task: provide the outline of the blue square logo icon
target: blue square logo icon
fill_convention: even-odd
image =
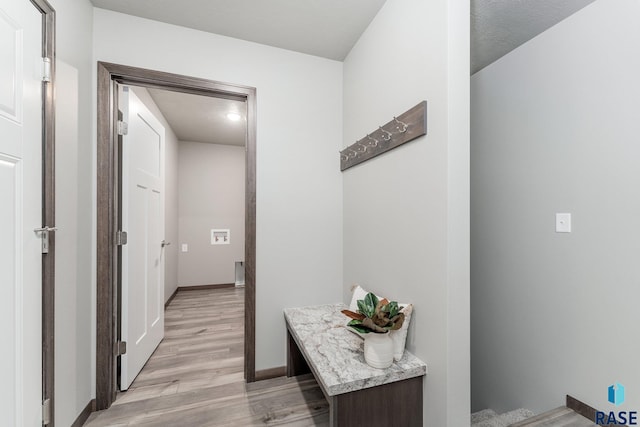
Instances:
[[[608,401],[616,406],[620,405],[624,403],[625,397],[625,387],[621,384],[616,382],[615,384],[608,387]]]

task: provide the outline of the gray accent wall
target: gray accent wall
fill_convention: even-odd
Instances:
[[[235,282],[235,261],[244,261],[245,235],[245,148],[237,146],[181,141],[179,145],[179,177],[178,181],[179,239],[176,245],[179,250],[179,286],[192,286],[216,284],[229,284]],[[230,244],[211,245],[211,229],[230,229]],[[183,252],[180,247],[184,244],[188,245],[188,252]]]
[[[473,409],[492,408],[499,412],[524,407],[539,412],[562,406],[567,393],[598,409],[627,411],[640,409],[639,329],[640,271],[640,119],[640,56],[637,51],[640,45],[640,4],[634,0],[599,0],[472,76],[472,253],[472,373]],[[626,386],[626,402],[617,408],[607,402],[607,387],[617,381]],[[555,233],[555,213],[572,213],[572,233]]]
[[[344,146],[348,146],[423,100],[428,102],[427,135],[343,172],[344,241],[343,300],[349,302],[351,284],[358,283],[365,288],[394,300],[415,304],[406,347],[429,365],[424,388],[424,426],[468,426],[470,422],[469,337],[469,4],[464,2],[409,0],[388,0],[346,59],[344,65]]]

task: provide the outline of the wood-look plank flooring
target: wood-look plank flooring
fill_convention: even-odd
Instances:
[[[560,407],[558,408],[511,425],[510,427],[585,427],[596,426],[596,424],[574,411],[566,407]]]
[[[244,288],[179,291],[165,312],[165,337],[127,392],[120,393],[111,408],[92,414],[85,425],[90,427],[139,425],[195,427],[204,426],[285,426],[300,427],[329,425],[328,404],[313,377],[279,378],[246,384],[243,378],[243,354]]]

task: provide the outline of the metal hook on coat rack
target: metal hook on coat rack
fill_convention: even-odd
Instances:
[[[384,129],[380,126],[379,125],[379,130],[383,132],[383,133],[382,137],[384,141],[390,141],[392,138],[393,134],[390,132]]]
[[[404,133],[407,131],[408,127],[409,126],[405,123],[397,119],[395,115],[393,118],[397,125],[402,125],[402,129],[401,130],[399,126],[396,126],[396,128],[400,133]]]

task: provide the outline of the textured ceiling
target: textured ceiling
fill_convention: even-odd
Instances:
[[[336,60],[343,60],[386,0],[213,0],[91,0],[95,6],[137,16],[282,48]],[[471,74],[478,71],[582,8],[596,0],[471,0]],[[244,121],[229,124],[225,116],[228,109],[245,108],[230,101],[164,91],[150,90],[152,96],[181,140],[240,145],[245,141]]]
[[[471,0],[471,74],[473,74],[564,19],[595,0]]]
[[[246,111],[245,102],[155,89],[148,89],[149,93],[177,136],[178,140],[206,143],[210,143],[241,146],[245,146],[246,134]],[[241,120],[234,122],[229,120],[226,115],[231,112],[236,112],[242,116]]]
[[[300,52],[336,60],[343,60],[385,2],[384,0],[182,0],[91,0],[95,6],[141,17]],[[478,71],[595,0],[471,0],[471,74]]]
[[[386,0],[186,0],[92,0],[93,4],[98,7],[159,21],[300,52],[336,60],[343,60],[360,36],[383,5]]]

